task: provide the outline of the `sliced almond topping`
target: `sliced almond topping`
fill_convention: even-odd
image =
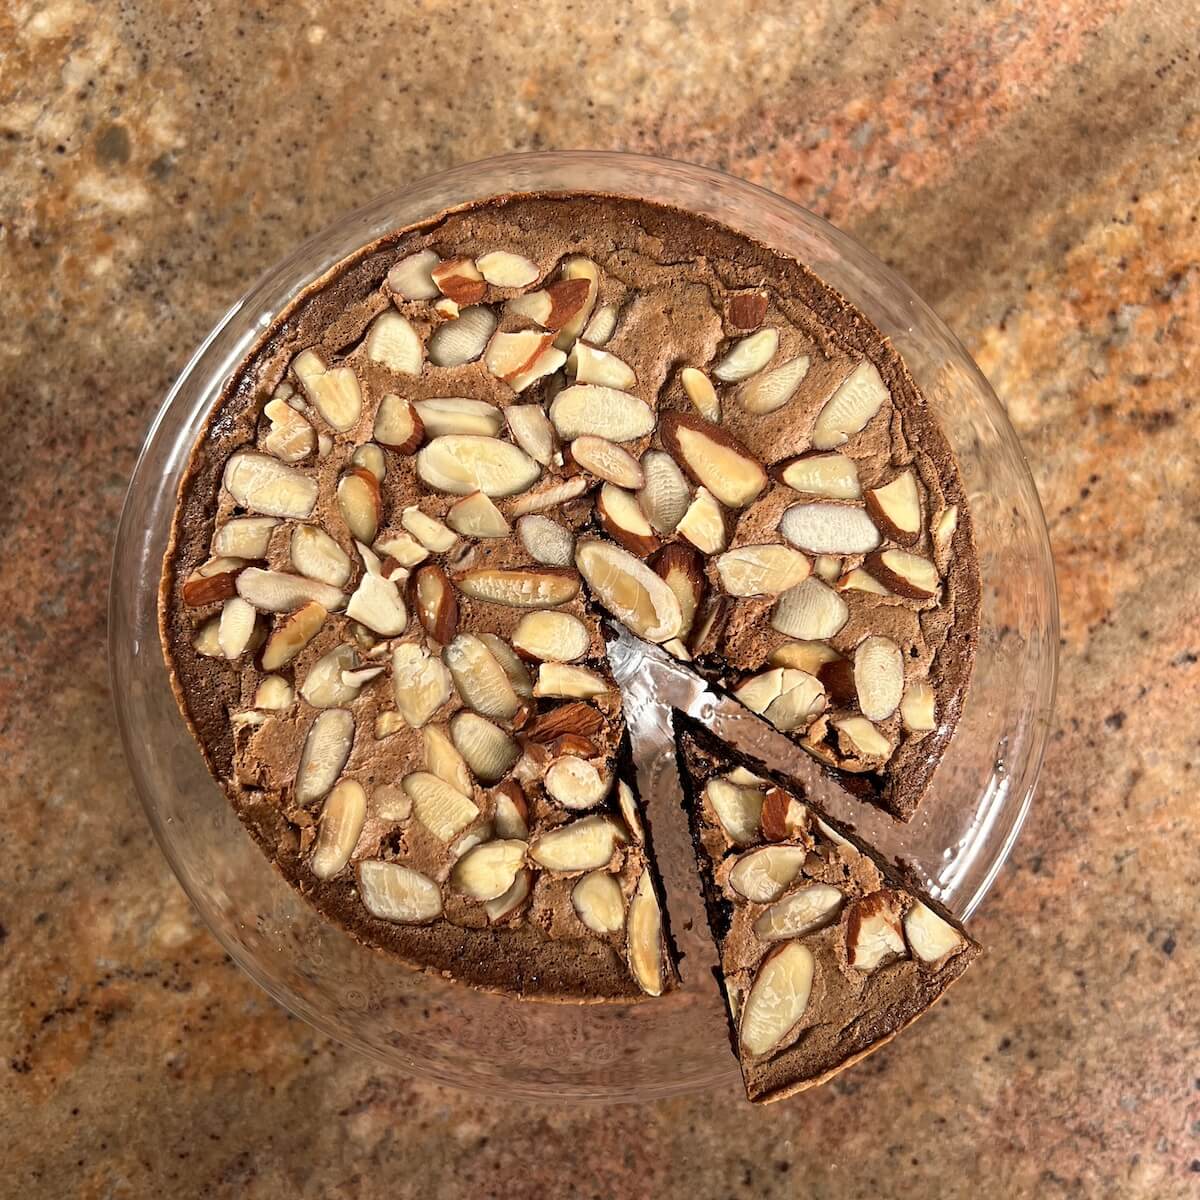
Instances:
[[[435,313],[446,320],[456,320],[461,314],[462,310],[457,302],[447,297],[442,297],[434,302],[433,307]]]
[[[424,439],[424,429],[420,418],[411,402],[395,394],[387,394],[382,397],[376,413],[373,429],[373,437],[376,442],[397,453],[412,454]]]
[[[423,771],[409,774],[401,781],[404,790],[411,800],[416,818],[438,839],[448,843],[471,824],[479,814],[478,808],[469,797],[459,792],[436,775]]]
[[[506,732],[474,712],[460,711],[451,719],[450,732],[452,740],[476,777],[485,784],[497,783],[513,766],[520,756],[520,747]]]
[[[808,355],[802,355],[751,379],[738,389],[737,400],[746,411],[757,414],[767,414],[777,411],[789,402],[808,373],[811,361]]]
[[[727,593],[737,596],[777,595],[800,583],[810,575],[810,565],[806,558],[791,548],[774,543],[741,547],[720,555],[715,564],[722,586]]]
[[[395,581],[368,572],[362,577],[346,608],[347,615],[383,638],[401,635],[407,626],[407,610]]]
[[[449,644],[454,638],[457,631],[459,614],[457,600],[448,576],[440,566],[429,564],[419,568],[414,576],[413,591],[416,613],[422,625],[430,636],[443,645]]]
[[[342,609],[346,599],[341,591],[328,585],[301,576],[251,567],[239,572],[236,581],[237,592],[262,612],[289,612],[313,601],[330,611]]]
[[[613,876],[602,871],[594,871],[582,877],[572,890],[572,904],[576,913],[587,928],[600,935],[615,933],[623,927],[625,919],[625,905],[620,886]]]
[[[357,698],[360,689],[359,685],[353,678],[347,679],[346,674],[355,666],[355,650],[349,645],[343,643],[318,659],[308,668],[300,692],[305,701],[316,708],[330,708],[348,704]]]
[[[451,506],[446,516],[446,524],[462,536],[483,539],[505,538],[511,531],[510,525],[493,501],[482,492],[476,491],[457,501]]]
[[[608,795],[612,785],[612,778],[582,758],[567,756],[558,759],[550,765],[545,775],[544,786],[551,798],[567,809],[582,810],[594,807]]]
[[[567,363],[567,371],[573,371],[577,384],[594,384],[625,391],[632,389],[637,383],[636,373],[626,363],[614,354],[590,346],[581,340],[575,346]]]
[[[281,710],[289,708],[295,700],[294,689],[288,681],[279,675],[267,675],[260,682],[255,692],[254,705],[255,709]]]
[[[477,304],[486,292],[486,283],[482,274],[471,260],[466,258],[456,258],[441,262],[432,268],[430,274],[433,281],[441,292],[460,306]]]
[[[439,886],[426,876],[399,863],[372,860],[358,864],[359,889],[365,907],[377,918],[404,924],[426,924],[442,914],[442,901]]]
[[[522,392],[535,382],[548,376],[554,375],[565,363],[567,355],[552,346],[546,346],[518,372],[510,376],[505,380],[516,393]]]
[[[875,522],[889,538],[907,546],[919,538],[922,527],[921,500],[915,474],[910,468],[898,475],[886,485],[866,491],[866,507]]]
[[[454,434],[467,434],[485,437],[497,437],[503,425],[504,417],[500,409],[494,405],[483,401],[459,397],[444,397],[415,402],[414,407],[423,427],[426,437],[432,438]]]
[[[782,1044],[802,1019],[807,1008],[811,992],[815,966],[814,956],[809,948],[798,942],[788,942],[764,960],[741,1009],[739,1036],[743,1053],[753,1057],[766,1055]]]
[[[451,872],[450,883],[456,890],[474,900],[482,902],[496,899],[505,894],[513,884],[519,871],[523,867],[527,845],[522,839],[499,839],[485,843],[469,850],[459,858]]]
[[[366,793],[360,784],[352,780],[342,780],[331,791],[324,804],[320,820],[320,826],[310,863],[310,869],[317,878],[324,880],[337,875],[348,864],[365,822],[367,804]]]
[[[936,711],[936,698],[934,690],[926,680],[914,679],[907,685],[900,706],[901,717],[905,728],[911,732],[928,732],[937,728]]]
[[[578,595],[580,587],[579,576],[573,571],[563,568],[541,567],[542,568],[504,569],[481,568],[467,572],[456,581],[460,591],[472,599],[518,608],[551,608],[567,603]]]
[[[704,487],[700,487],[683,517],[679,522],[675,532],[684,538],[705,555],[720,554],[727,547],[727,531],[725,514],[714,496]]]
[[[808,503],[794,505],[787,509],[780,520],[779,531],[788,542],[813,554],[863,554],[875,549],[881,541],[878,530],[863,509],[843,504],[827,503]]]
[[[556,828],[535,838],[530,848],[530,858],[548,870],[564,873],[584,872],[607,867],[622,836],[617,824],[605,815],[593,814]]]
[[[316,480],[268,455],[247,451],[238,451],[230,457],[224,469],[223,485],[238,504],[246,509],[269,516],[303,519],[310,515],[317,500],[318,485]]]
[[[426,725],[422,732],[426,770],[439,778],[460,793],[469,796],[472,790],[472,780],[467,764],[444,729],[440,726]]]
[[[526,493],[514,502],[510,509],[510,517],[515,519],[528,514],[537,513],[550,509],[557,509],[582,495],[588,489],[588,480],[580,475],[561,483],[552,485],[538,491]]]
[[[648,435],[654,428],[654,414],[648,405],[639,397],[612,388],[593,385],[575,385],[564,389],[552,400],[549,416],[559,436],[568,441],[587,435],[601,437],[614,442],[628,441]]]
[[[834,583],[838,581],[842,567],[842,560],[840,556],[832,555],[817,555],[813,561],[813,573],[827,583]]]
[[[522,907],[530,893],[534,874],[527,869],[518,871],[511,887],[500,897],[484,903],[484,910],[490,922],[497,923],[510,917]]]
[[[481,305],[463,308],[457,318],[447,321],[435,330],[429,341],[429,359],[434,365],[442,367],[455,367],[478,359],[482,354],[496,327],[496,316],[489,307]]]
[[[764,798],[761,819],[762,835],[769,841],[786,841],[805,836],[809,826],[808,812],[804,805],[778,787],[770,787]]]
[[[392,559],[398,566],[407,569],[414,567],[428,558],[429,551],[407,532],[399,535],[388,535],[378,539],[374,545],[374,551],[388,559]],[[382,573],[390,577],[390,573],[385,568]]]
[[[840,453],[809,454],[787,460],[778,466],[775,471],[780,481],[794,490],[805,494],[826,497],[833,499],[856,500],[861,498],[862,492],[856,465],[853,460]]]
[[[268,671],[275,671],[289,663],[319,631],[327,616],[327,611],[320,603],[310,602],[304,604],[279,622],[268,638],[262,654],[262,667]]]
[[[382,506],[379,482],[371,472],[361,467],[351,467],[337,485],[337,500],[340,513],[352,535],[356,540],[369,544],[374,541],[381,516]]]
[[[854,568],[838,579],[836,586],[839,591],[855,590],[882,596],[892,595],[888,588],[871,575],[861,568]]]
[[[660,434],[664,444],[687,474],[710,491],[721,503],[734,508],[746,507],[761,493],[767,482],[767,476],[761,465],[744,446],[723,429],[691,414],[671,412],[664,416],[660,425]]]
[[[409,321],[398,312],[391,310],[382,313],[373,321],[365,341],[366,357],[397,374],[416,376],[420,374],[424,357],[424,349],[419,334]]]
[[[299,525],[294,528],[290,542],[290,552],[291,564],[296,571],[310,578],[340,589],[348,582],[351,572],[351,562],[349,556],[327,532],[314,526]]]
[[[573,561],[575,539],[572,532],[549,518],[537,513],[520,517],[517,523],[518,536],[524,549],[536,562],[553,566],[569,567]]]
[[[825,404],[817,416],[810,442],[816,450],[827,450],[843,444],[853,435],[862,430],[890,398],[890,394],[874,364],[864,360],[848,376]]]
[[[642,991],[651,996],[661,996],[664,986],[664,974],[661,913],[648,870],[644,869],[629,905],[626,940],[631,972]]]
[[[702,561],[693,547],[683,543],[670,543],[657,554],[650,565],[674,593],[679,603],[681,612],[680,636],[686,636],[692,627],[704,593],[705,586]]]
[[[427,653],[423,647],[410,642],[393,648],[392,657],[392,682],[396,707],[410,726],[419,728],[426,724],[442,706],[448,702],[452,693],[452,680],[449,672],[440,659]]]
[[[528,804],[522,787],[516,780],[510,779],[496,788],[494,795],[494,827],[498,837],[523,840],[528,840]]]
[[[752,787],[765,787],[767,782],[763,777],[751,771],[747,768],[739,765],[726,773],[725,778],[739,786]]]
[[[620,487],[634,489],[642,487],[646,480],[641,464],[622,447],[603,438],[586,435],[572,441],[570,448],[571,457],[577,465],[594,476]]]
[[[528,613],[520,619],[512,634],[512,642],[517,651],[537,660],[568,663],[586,656],[590,646],[590,635],[586,625],[573,614],[549,610]]]
[[[559,706],[551,711],[538,716],[524,729],[524,736],[531,742],[541,744],[549,743],[564,735],[592,736],[603,730],[604,720],[599,711],[590,704],[578,702]]]
[[[589,699],[612,691],[610,684],[588,669],[559,662],[544,662],[539,669],[537,681],[533,689],[533,696],[537,698],[556,698]]]
[[[222,557],[230,557],[246,560],[262,559],[267,556],[272,532],[279,523],[274,517],[238,517],[228,521],[215,532],[212,544],[212,554]]]
[[[965,945],[965,938],[948,922],[920,901],[914,901],[903,918],[903,929],[910,947],[917,958],[935,968],[939,967],[952,955]]]
[[[439,264],[438,255],[430,250],[424,250],[404,258],[391,268],[386,278],[388,288],[405,300],[431,300],[439,296],[439,290],[432,277],[431,271]]]
[[[830,661],[824,662],[815,673],[825,688],[831,704],[843,707],[857,703],[858,692],[855,680],[855,670],[853,661],[838,656]]]
[[[376,716],[374,723],[374,736],[376,740],[382,740],[395,734],[401,730],[408,727],[406,722],[399,712],[388,710],[380,713]]]
[[[681,371],[680,379],[685,392],[702,418],[714,424],[719,423],[721,418],[720,401],[711,382],[703,372],[691,367],[686,367]]]
[[[735,343],[713,370],[713,375],[723,383],[739,382],[762,370],[770,361],[778,349],[779,339],[778,330],[768,327],[759,330]]]
[[[679,635],[682,627],[682,613],[679,602],[671,588],[642,561],[614,544],[594,539],[583,539],[576,546],[576,564],[599,602],[627,626],[635,635],[651,641],[666,641]]]
[[[932,533],[935,549],[939,555],[945,554],[952,542],[958,523],[958,505],[952,505],[940,514],[933,526]]]
[[[654,529],[665,536],[673,534],[685,514],[691,501],[691,489],[682,471],[670,454],[651,450],[643,456],[640,465],[645,479],[638,492],[639,504]]]
[[[479,636],[500,664],[515,692],[525,701],[533,695],[533,680],[526,665],[509,644],[497,635],[490,633],[483,633]]]
[[[834,636],[845,624],[849,617],[849,610],[844,600],[835,592],[815,577],[811,577],[780,595],[772,611],[771,624],[773,628],[787,636],[807,640],[821,640]]]
[[[381,484],[384,479],[387,469],[386,460],[382,450],[379,446],[372,442],[363,444],[357,447],[351,457],[351,464],[369,470]]]
[[[544,467],[552,462],[556,447],[556,440],[554,430],[543,408],[536,404],[510,406],[503,411],[514,440],[532,459]]]
[[[742,331],[752,331],[758,329],[765,317],[768,305],[768,297],[764,292],[754,291],[733,294],[727,298],[725,306],[726,321],[732,328]]]
[[[785,733],[805,729],[823,712],[826,704],[825,690],[819,680],[807,673],[784,669],[781,693],[767,708],[763,714],[764,718],[776,728]]]
[[[617,780],[618,807],[630,838],[638,844],[644,843],[645,835],[637,799],[631,787],[623,780]]]
[[[572,256],[564,261],[562,272],[564,281],[585,280],[589,286],[583,301],[573,316],[564,323],[555,344],[561,350],[569,349],[573,342],[577,339],[590,316],[598,296],[600,272],[595,263],[583,256]]]
[[[562,279],[549,285],[544,289],[516,297],[506,305],[508,312],[531,320],[545,328],[556,331],[579,315],[588,301],[591,284],[587,279]]]
[[[839,742],[844,748],[845,752],[852,755],[862,764],[861,769],[871,769],[873,765],[878,765],[889,758],[892,752],[892,746],[885,736],[866,718],[854,716],[832,721],[832,726],[839,732]]]
[[[237,569],[219,571],[206,575],[199,572],[184,582],[182,590],[182,597],[185,604],[191,607],[201,607],[226,600],[237,594]]]
[[[659,540],[647,520],[634,494],[610,483],[603,483],[596,505],[596,514],[601,526],[607,533],[628,550],[639,557],[645,557],[654,552],[660,545]]]
[[[754,932],[761,941],[772,942],[802,937],[826,927],[834,922],[840,913],[844,899],[842,893],[828,884],[816,883],[800,889],[776,902],[758,917],[754,925]]]
[[[597,309],[582,332],[581,339],[591,346],[599,347],[605,345],[611,338],[616,328],[619,316],[619,311],[616,305],[608,304]]]
[[[269,401],[264,408],[264,414],[270,422],[271,428],[262,444],[265,451],[285,462],[292,463],[299,461],[311,454],[316,447],[316,433],[311,424],[283,399],[276,398]]]
[[[544,350],[551,346],[553,334],[530,330],[515,332],[498,332],[493,335],[487,347],[484,358],[485,365],[491,375],[505,381],[510,381],[528,371]]]
[[[854,681],[860,710],[870,721],[882,721],[890,717],[899,705],[904,691],[904,659],[900,648],[889,637],[871,636],[859,643],[854,656]]]
[[[354,738],[355,724],[352,714],[345,709],[331,708],[319,713],[310,727],[302,752],[295,782],[295,795],[299,805],[306,805],[324,797],[334,785],[350,754]]]
[[[747,852],[738,859],[729,874],[729,885],[737,893],[755,903],[769,903],[778,899],[799,875],[809,851],[803,846],[782,844],[767,846]]]
[[[864,562],[864,569],[895,594],[909,599],[928,599],[936,596],[940,582],[936,566],[926,558],[899,549],[886,549],[868,556]]]
[[[351,429],[358,421],[361,414],[362,402],[360,386],[353,370],[345,366],[330,368],[316,352],[310,349],[304,351],[294,359],[291,365],[308,398],[329,426],[341,433]]]
[[[457,690],[466,704],[480,715],[496,719],[507,720],[512,718],[520,706],[520,700],[503,668],[486,644],[477,636],[470,634],[458,634],[443,651],[442,657],[450,671]]]
[[[426,549],[434,553],[447,553],[457,542],[457,535],[443,523],[423,512],[417,506],[409,506],[403,510],[400,518],[402,526],[418,540]]]
[[[707,595],[698,609],[691,629],[686,638],[687,649],[694,656],[705,653],[711,653],[717,647],[720,637],[730,613],[730,599],[716,592]]]
[[[235,596],[225,600],[220,617],[218,631],[218,643],[225,658],[232,660],[238,658],[249,646],[255,631],[257,615],[255,608],[241,597]]]
[[[901,926],[900,899],[896,893],[885,888],[854,901],[849,905],[846,926],[847,948],[847,960],[850,966],[863,971],[870,971],[885,963],[906,955],[906,946]]]
[[[541,467],[517,446],[489,437],[474,435],[446,435],[432,440],[419,451],[416,461],[417,473],[422,481],[436,490],[462,496],[479,490],[489,497],[504,497],[523,491],[539,478]]]
[[[538,267],[526,257],[512,252],[500,250],[482,255],[475,260],[475,264],[484,279],[493,286],[508,288],[523,288],[536,281],[539,275]]]
[[[709,780],[705,787],[704,795],[729,839],[736,846],[747,846],[758,840],[761,813],[764,801],[764,793],[761,787],[740,785],[727,778],[718,777]]]

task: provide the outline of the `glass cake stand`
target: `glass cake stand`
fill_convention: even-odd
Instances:
[[[156,626],[157,585],[178,485],[201,422],[231,372],[290,297],[349,253],[384,233],[473,198],[514,190],[592,190],[632,195],[706,213],[804,262],[861,308],[897,345],[955,448],[972,508],[984,588],[980,645],[970,693],[957,731],[916,820],[904,826],[832,794],[821,799],[890,855],[900,857],[933,894],[964,919],[976,909],[1009,852],[1028,810],[1043,755],[1055,688],[1058,620],[1052,559],[1038,496],[1013,429],[984,377],[944,323],[894,273],[847,236],[798,206],[738,179],[693,165],[628,154],[579,152],[512,155],[459,167],[382,196],[310,240],[262,277],[219,321],[189,362],[157,413],[131,481],[115,546],[110,603],[109,647],[114,698],[127,760],[154,833],[185,890],[228,953],[281,1004],[319,1029],[388,1065],[438,1081],[506,1096],[647,1100],[737,1080],[716,985],[674,773],[669,706],[688,708],[745,748],[767,752],[780,767],[806,757],[782,737],[762,736],[659,652],[621,636],[612,652],[622,682],[656,849],[670,891],[672,932],[683,953],[684,987],[661,1001],[614,1005],[525,1004],[415,972],[325,922],[286,884],[250,838],[206,770],[170,693]]]

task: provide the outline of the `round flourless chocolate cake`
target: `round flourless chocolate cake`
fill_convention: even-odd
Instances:
[[[677,978],[616,686],[604,655],[607,622],[657,644],[811,752],[844,787],[906,821],[913,816],[955,728],[971,673],[980,586],[965,496],[949,445],[895,349],[861,314],[801,264],[704,217],[644,201],[598,194],[511,194],[482,200],[389,235],[344,260],[293,300],[234,373],[198,438],[181,488],[160,591],[161,634],[177,699],[214,775],[262,849],[327,918],[417,967],[528,999],[629,1000],[669,992]]]

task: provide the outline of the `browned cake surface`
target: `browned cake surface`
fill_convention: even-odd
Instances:
[[[366,941],[467,982],[529,995],[583,999],[640,996],[629,966],[630,900],[651,865],[612,788],[623,727],[598,624],[604,610],[684,658],[803,743],[853,788],[906,819],[915,809],[958,719],[973,656],[979,591],[968,514],[950,451],[898,357],[873,327],[802,267],[723,227],[679,211],[617,198],[515,196],[486,201],[390,236],[340,264],[283,313],[230,381],[191,457],[164,571],[161,628],[178,698],[215,775],[264,849],[320,909]],[[617,882],[616,924],[597,933],[580,919],[575,887],[593,869]],[[540,838],[579,820],[584,868],[539,862]],[[570,679],[529,645],[549,636],[575,639]],[[439,731],[472,761],[468,776],[429,765]],[[463,848],[492,873],[463,891]],[[464,748],[485,718],[484,772]],[[594,803],[573,769],[610,786]],[[505,805],[515,783],[523,813],[515,824]],[[372,882],[404,893],[370,901]]]

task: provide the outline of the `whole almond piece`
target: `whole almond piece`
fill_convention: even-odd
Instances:
[[[603,483],[596,505],[596,515],[602,528],[616,541],[638,557],[644,558],[658,549],[660,542],[647,520],[634,494],[610,483]]]
[[[809,355],[802,355],[770,370],[755,376],[742,385],[737,392],[738,403],[747,411],[761,416],[772,413],[783,407],[792,399],[808,372],[811,362]]]
[[[503,412],[515,442],[535,461],[544,467],[551,465],[556,447],[556,436],[552,425],[543,408],[536,404],[508,406]]]
[[[442,727],[430,725],[422,728],[422,735],[426,770],[440,778],[461,794],[470,796],[472,792],[472,779],[466,762],[453,743],[447,732]]]
[[[560,280],[541,290],[516,297],[508,303],[506,311],[533,321],[546,329],[557,331],[580,314],[587,303],[592,284],[586,278]]]
[[[263,559],[267,556],[272,532],[280,522],[274,517],[237,517],[229,520],[215,531],[212,544],[212,553],[219,557],[231,557],[246,560]]]
[[[362,407],[361,389],[354,371],[348,366],[328,367],[319,354],[309,348],[295,358],[291,365],[309,400],[329,426],[340,432],[345,432],[357,425]]]
[[[283,399],[275,398],[267,403],[262,412],[271,424],[270,431],[263,440],[262,445],[266,452],[287,463],[298,462],[311,454],[316,447],[316,432],[310,423]]]
[[[720,555],[715,564],[723,588],[728,594],[741,597],[779,594],[800,583],[810,575],[810,564],[804,556],[789,547],[776,544],[763,544],[740,547]]]
[[[768,327],[751,334],[735,343],[713,370],[713,375],[723,383],[735,383],[748,378],[764,368],[775,355],[779,342],[778,330]]]
[[[483,716],[508,721],[520,708],[520,700],[503,668],[486,644],[474,634],[458,634],[443,651],[442,657],[464,702],[473,710]]]
[[[540,514],[530,514],[520,518],[517,523],[518,536],[524,549],[536,562],[553,566],[569,566],[573,560],[575,538],[571,531],[551,519]]]
[[[779,531],[786,540],[795,546],[812,554],[854,555],[867,553],[875,549],[881,542],[880,533],[864,509],[845,504],[818,502],[793,505],[784,512],[779,524]]]
[[[589,650],[591,638],[586,625],[577,617],[571,614],[552,610],[542,610],[529,613],[522,617],[513,631],[512,642],[517,651],[540,661],[572,662],[585,656]]]
[[[319,631],[327,616],[327,611],[320,603],[308,602],[283,618],[269,635],[262,654],[262,667],[267,671],[278,670],[292,660]]]
[[[402,787],[411,800],[416,818],[439,840],[448,843],[471,824],[479,814],[478,808],[468,796],[458,792],[443,780],[429,772],[414,772],[403,778]]]
[[[908,598],[923,600],[936,596],[940,582],[936,567],[927,558],[898,549],[887,549],[868,555],[862,568],[879,581],[894,594]]]
[[[712,423],[719,423],[721,418],[720,402],[712,383],[704,373],[692,367],[686,367],[681,371],[680,379],[685,392],[701,417]]]
[[[475,259],[475,265],[486,282],[494,286],[508,288],[523,288],[536,281],[540,273],[536,265],[527,258],[511,251],[497,250],[485,254]]]
[[[351,562],[349,556],[328,533],[318,527],[307,525],[298,525],[294,528],[290,542],[290,557],[292,567],[301,574],[340,589],[348,582],[351,574]]]
[[[585,926],[593,932],[601,935],[615,933],[623,927],[625,919],[625,902],[620,886],[613,876],[603,871],[594,871],[582,877],[572,890],[571,898],[574,910]]]
[[[537,863],[548,870],[568,874],[580,873],[607,867],[622,837],[621,831],[611,819],[599,814],[592,814],[558,827],[535,838],[530,846],[530,857]]]
[[[664,989],[664,974],[661,912],[648,869],[643,870],[628,908],[626,941],[631,973],[643,992],[652,996],[660,996]]]
[[[839,453],[810,454],[786,460],[773,470],[782,483],[801,493],[837,499],[856,500],[861,498],[862,492],[857,473],[857,468],[853,460]]]
[[[884,721],[895,712],[901,701],[904,689],[904,658],[899,646],[889,638],[871,635],[858,644],[854,658],[854,679],[859,707],[864,716],[873,721]]]
[[[564,261],[562,272],[564,281],[585,280],[588,287],[583,302],[574,314],[561,327],[554,344],[561,350],[567,350],[579,336],[583,328],[590,316],[598,296],[600,273],[596,264],[583,256],[571,256]]]
[[[580,588],[579,576],[569,569],[548,567],[504,569],[483,568],[468,571],[457,579],[458,590],[472,599],[518,608],[551,608],[567,603],[578,595]]]
[[[654,414],[645,401],[624,391],[595,385],[576,385],[564,389],[552,400],[549,416],[559,436],[569,441],[588,434],[614,442],[630,441],[648,435],[654,428]]]
[[[439,658],[431,655],[422,647],[410,642],[395,647],[392,653],[392,686],[397,709],[406,722],[414,728],[421,728],[450,700],[453,689],[450,673]]]
[[[800,874],[808,854],[807,847],[782,844],[774,844],[746,852],[738,858],[728,876],[728,884],[733,891],[754,903],[768,903],[777,900]]]
[[[901,921],[899,895],[889,889],[882,889],[852,902],[848,907],[846,926],[847,962],[853,968],[866,972],[897,958],[906,956],[907,952]]]
[[[485,784],[496,783],[505,776],[520,756],[520,747],[506,732],[485,718],[471,711],[460,711],[451,719],[450,730],[452,740],[475,776]]]
[[[679,522],[675,532],[684,538],[703,554],[710,556],[719,554],[726,549],[728,537],[725,514],[714,496],[704,487],[699,487],[683,517]]]
[[[849,610],[844,600],[820,580],[812,576],[781,594],[772,611],[771,626],[787,636],[807,640],[823,640],[833,636],[845,625],[849,617]]]
[[[567,363],[567,370],[574,373],[577,384],[594,384],[625,391],[632,389],[637,383],[636,373],[625,362],[614,354],[593,347],[580,340],[575,346]]]
[[[458,859],[450,873],[450,884],[456,890],[474,900],[482,902],[496,899],[509,890],[524,862],[527,847],[525,841],[516,839],[497,839],[472,848]]]
[[[232,596],[223,603],[218,629],[218,639],[221,650],[226,659],[232,660],[241,656],[249,646],[254,635],[257,613],[253,606],[239,596]]]
[[[337,486],[337,500],[340,513],[355,540],[369,544],[374,541],[381,517],[382,505],[379,482],[369,470],[361,467],[351,467],[342,477]]]
[[[507,537],[511,530],[509,523],[491,499],[481,492],[475,491],[455,502],[446,513],[446,525],[462,536],[483,539],[495,539]]]
[[[301,576],[251,567],[240,572],[236,579],[236,591],[262,612],[289,612],[314,601],[329,611],[339,610],[344,607],[346,598],[342,592],[328,585]]]
[[[488,402],[461,397],[439,397],[415,402],[414,407],[423,427],[426,437],[433,438],[450,434],[470,434],[487,437],[497,437],[503,425],[504,416],[499,408]]]

